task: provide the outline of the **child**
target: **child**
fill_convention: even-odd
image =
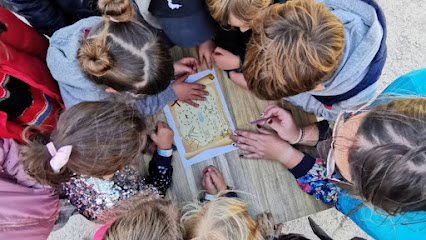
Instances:
[[[110,220],[94,234],[94,240],[117,240],[122,239],[127,240],[146,239],[150,239],[154,240],[158,239],[165,240],[183,240],[182,229],[179,223],[179,215],[178,211],[171,201],[155,197],[138,194],[124,201],[109,213]]]
[[[275,116],[267,122],[276,132],[269,131],[258,126],[259,134],[236,130],[237,136],[232,138],[239,142],[235,146],[251,152],[244,157],[278,160],[295,176],[303,191],[307,192],[324,202],[334,206],[348,216],[374,239],[422,239],[426,233],[426,179],[425,175],[426,155],[426,97],[426,86],[424,82],[426,75],[426,68],[408,74],[394,81],[372,105],[371,110],[343,112],[336,121],[332,132],[325,121],[299,128],[291,117],[290,113],[276,106],[271,106],[264,110],[264,118]],[[316,159],[293,148],[290,144],[317,145],[321,158]],[[387,102],[385,96],[400,95],[399,99]],[[408,93],[416,96],[403,98]]]
[[[0,137],[5,138],[12,138],[22,143],[23,141],[22,134],[25,127],[29,125],[35,125],[41,127],[44,131],[48,132],[52,131],[56,123],[57,118],[63,106],[57,85],[50,73],[45,61],[48,44],[47,39],[37,33],[31,28],[17,18],[14,14],[0,7]]]
[[[140,192],[150,192],[151,194],[164,196],[171,183],[172,169],[171,163],[172,157],[171,147],[173,139],[173,131],[163,122],[158,122],[156,132],[149,135],[159,149],[153,155],[149,168],[149,175],[144,179],[135,167],[147,140],[145,123],[143,119],[134,108],[123,103],[101,102],[83,102],[68,109],[61,115],[55,128],[50,136],[40,134],[32,139],[27,139],[27,145],[22,147],[23,164],[28,174],[40,183],[62,189],[70,201],[80,213],[90,220],[95,220],[102,216],[103,212],[108,209],[113,208],[115,204]]]
[[[212,240],[219,240],[234,239],[243,240],[250,239],[254,240],[275,239],[281,235],[282,226],[280,223],[274,232],[273,228],[275,224],[271,213],[269,213],[267,217],[263,215],[259,216],[256,221],[247,213],[247,203],[237,197],[236,193],[227,191],[229,188],[226,184],[220,171],[212,166],[208,166],[203,171],[202,185],[206,193],[202,202],[197,202],[189,204],[183,207],[181,222],[185,232],[185,239]]]
[[[126,0],[120,2],[108,0],[100,0],[98,4],[103,17],[92,17],[84,19],[55,33],[50,40],[50,46],[48,52],[47,62],[53,76],[58,82],[66,107],[74,105],[82,101],[94,101],[108,99],[116,92],[127,92],[137,99],[135,103],[136,108],[145,116],[153,114],[170,101],[178,99],[192,105],[197,106],[192,100],[205,100],[202,96],[207,94],[203,85],[184,83],[185,76],[170,85],[170,81],[176,75],[194,74],[198,67],[198,63],[195,58],[184,58],[174,64],[174,72],[172,59],[167,49],[161,43],[158,37],[153,34],[147,27],[134,19],[134,11],[130,2]]]
[[[54,190],[47,186],[43,186],[37,183],[26,174],[21,163],[19,144],[12,139],[0,138],[0,232],[0,236],[4,239],[46,239],[51,232],[59,212],[59,199]]]
[[[380,75],[386,58],[386,51],[385,40],[386,36],[385,19],[378,5],[373,1],[350,0],[346,1],[324,0],[317,2],[310,0],[296,0],[281,4],[276,4],[269,7],[262,13],[253,29],[253,33],[247,48],[244,64],[244,76],[247,82],[247,88],[260,98],[270,100],[283,98],[306,111],[329,120],[335,119],[340,111],[346,108],[369,100],[374,96],[376,89],[375,83]]]

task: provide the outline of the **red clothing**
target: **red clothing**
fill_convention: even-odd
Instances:
[[[58,87],[56,82],[51,75],[45,62],[47,50],[49,44],[48,40],[33,29],[21,21],[12,13],[5,9],[0,7],[0,21],[6,24],[7,30],[0,35],[0,78],[4,78],[9,75],[24,82],[30,86],[33,99],[33,104],[17,119],[8,119],[7,112],[0,111],[0,137],[5,138],[12,138],[22,142],[22,132],[26,125],[34,124],[40,126],[47,131],[53,130],[60,110],[63,106]],[[50,106],[47,105],[50,99]]]

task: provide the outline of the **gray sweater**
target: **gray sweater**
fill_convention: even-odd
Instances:
[[[333,96],[343,94],[354,88],[358,83],[362,81],[369,69],[370,64],[379,49],[383,35],[383,29],[379,22],[374,8],[371,6],[359,0],[315,0],[325,4],[333,14],[337,16],[344,25],[345,43],[345,47],[342,59],[336,72],[330,79],[323,83],[326,89],[319,91],[313,91],[305,92],[291,97],[283,98],[306,111],[322,117],[328,120],[335,120],[339,112],[345,109],[349,109],[366,102],[372,98],[376,92],[376,83],[370,86],[353,97],[347,100],[334,104],[331,109],[327,109],[322,103],[315,99],[312,95],[323,96]]]
[[[85,76],[80,69],[77,59],[77,51],[79,47],[79,42],[83,37],[83,29],[92,27],[101,20],[101,17],[90,17],[80,20],[74,24],[56,31],[51,38],[47,54],[47,64],[53,77],[58,82],[62,98],[66,107],[67,108],[84,101],[96,101],[107,100],[112,97],[110,93],[105,92],[103,88],[97,85]],[[148,116],[153,114],[159,110],[168,103],[177,99],[177,98],[170,84],[167,89],[157,95],[147,96],[141,99],[134,99],[134,105],[143,116]]]

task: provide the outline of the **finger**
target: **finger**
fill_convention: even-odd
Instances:
[[[249,145],[254,146],[258,144],[257,141],[254,140],[246,137],[241,136],[237,136],[233,135],[229,137],[231,138],[231,139],[238,143],[243,143]]]
[[[272,213],[268,212],[266,214],[268,219],[272,225],[275,225],[274,219]]]
[[[191,83],[187,83],[190,84],[190,88],[193,89],[198,90],[202,90],[206,88],[206,86],[202,84]]]
[[[262,135],[256,133],[248,132],[249,131],[236,130],[235,133],[240,136],[254,140],[257,140],[262,138]]]
[[[260,152],[253,146],[245,144],[240,143],[236,143],[235,146],[240,149],[243,150],[247,151],[251,153],[256,153],[260,155]]]
[[[187,65],[183,64],[180,66],[182,72],[186,74],[188,73],[192,73],[193,72],[192,65],[191,67]]]
[[[187,99],[189,100],[184,100],[184,102],[192,106],[197,107],[200,105],[196,103],[191,100]]]
[[[279,224],[278,225],[275,231],[275,237],[277,237],[277,238],[281,235],[283,227],[283,224],[281,223]]]
[[[274,132],[268,130],[264,128],[257,125],[256,124],[256,128],[259,133],[264,134],[270,135],[274,133]]]
[[[187,78],[189,75],[187,74],[184,75],[175,80],[177,82],[184,82]]]
[[[190,94],[190,100],[193,100],[204,101],[207,99],[204,97],[200,97],[202,96],[192,94],[191,96]]]
[[[205,167],[202,172],[204,173],[202,174],[205,174],[211,166],[212,165]]]
[[[219,176],[223,178],[222,174],[216,167],[212,166],[210,166],[210,170],[214,172]]]
[[[223,55],[223,54],[227,52],[226,50],[220,47],[216,47],[214,50],[214,53],[217,54]]]
[[[263,114],[267,113],[270,109],[277,107],[279,107],[277,105],[273,104],[268,106],[263,110]]]
[[[216,189],[214,188],[216,188],[212,180],[210,172],[207,172],[205,175],[205,181],[206,187],[211,189],[212,188]]]
[[[212,69],[212,56],[207,56],[206,58],[205,56],[206,63],[209,69]]]
[[[243,154],[242,155],[241,154],[242,158],[251,159],[261,159],[263,158],[260,154],[256,153],[251,153],[247,154]]]
[[[190,94],[192,95],[205,96],[209,95],[209,92],[202,90],[198,90],[194,89],[192,90],[191,90]]]

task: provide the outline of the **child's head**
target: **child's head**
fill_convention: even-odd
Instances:
[[[339,134],[340,138],[351,139],[350,142],[337,138],[335,144],[335,155],[336,163],[342,173],[349,172],[349,177],[352,184],[349,188],[352,194],[359,196],[367,202],[393,215],[403,212],[418,211],[426,211],[426,98],[421,98],[413,99],[395,100],[389,103],[378,106],[366,113],[353,117],[353,131],[344,129],[344,124],[338,132],[349,132],[345,135]],[[351,118],[345,124],[350,127]],[[359,117],[358,124],[355,117]],[[349,152],[344,156],[345,151]],[[348,150],[342,147],[346,146]]]
[[[119,92],[127,91],[137,94],[144,94],[153,95],[165,90],[174,76],[173,61],[166,47],[161,44],[159,38],[152,33],[150,29],[134,19],[134,10],[129,0],[99,0],[98,4],[100,10],[103,15],[103,19],[91,29],[87,37],[82,40],[77,55],[78,61],[82,70],[90,79],[96,83],[113,89]]]
[[[111,225],[106,231],[102,239],[105,240],[124,240],[147,239],[176,240],[182,240],[182,229],[179,223],[179,214],[177,210],[170,201],[155,197],[139,197],[138,195],[122,202],[118,208],[124,204],[128,205],[123,207],[128,209],[120,215]]]
[[[181,219],[181,222],[185,231],[186,239],[211,240],[225,240],[229,239],[244,240],[263,240],[264,238],[261,231],[262,227],[259,223],[252,219],[247,212],[247,204],[239,198],[231,198],[222,196],[204,204],[193,203],[184,207],[184,213]]]
[[[259,17],[257,23],[253,28],[253,33],[247,47],[244,65],[244,75],[249,89],[261,99],[275,100],[312,90],[332,76],[337,68],[343,55],[344,45],[344,32],[343,25],[336,16],[332,14],[324,4],[315,2],[311,0],[296,0],[281,4],[275,4],[265,9]]]
[[[244,32],[251,28],[252,22],[260,11],[268,6],[272,3],[272,0],[207,0],[206,2],[210,12],[212,16],[220,25],[225,26],[229,25],[231,26],[240,28],[241,31]]]
[[[144,120],[137,111],[132,107],[122,103],[104,102],[83,102],[68,109],[61,114],[56,126],[50,136],[35,133],[30,138],[32,139],[26,139],[27,144],[22,149],[23,163],[27,173],[40,183],[55,186],[67,181],[74,175],[86,175],[100,178],[111,174],[125,166],[134,162],[140,154],[146,141]],[[52,168],[50,164],[52,157],[46,145],[49,141],[53,143],[56,149],[66,146],[71,146],[72,150],[68,162],[56,173]]]

